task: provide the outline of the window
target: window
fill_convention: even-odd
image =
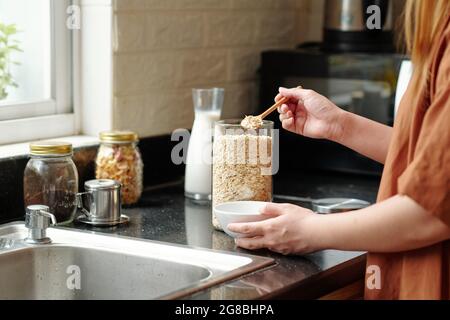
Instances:
[[[0,144],[31,140],[56,136],[75,134],[75,119],[73,111],[72,76],[73,72],[72,53],[73,41],[71,31],[66,27],[67,9],[70,4],[70,0],[0,0]]]

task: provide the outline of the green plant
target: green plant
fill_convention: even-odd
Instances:
[[[18,84],[14,82],[14,80],[10,71],[10,67],[11,63],[16,64],[20,64],[11,60],[11,55],[13,52],[22,51],[19,47],[19,42],[12,38],[18,31],[15,24],[5,24],[0,22],[0,100],[5,99],[8,95],[7,89],[11,87],[18,87]]]

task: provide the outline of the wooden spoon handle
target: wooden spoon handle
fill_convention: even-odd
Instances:
[[[289,98],[283,97],[282,99],[277,102],[272,106],[269,108],[259,116],[262,120],[274,111],[280,106],[285,103],[289,100]]]

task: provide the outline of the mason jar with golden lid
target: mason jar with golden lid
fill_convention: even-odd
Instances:
[[[138,142],[138,136],[135,132],[129,131],[106,131],[100,133],[100,141],[106,143],[134,143]]]
[[[25,207],[32,205],[43,205],[48,206],[50,211],[56,218],[58,224],[67,224],[72,222],[76,212],[76,194],[78,191],[78,174],[77,169],[72,159],[72,144],[67,142],[55,141],[38,141],[30,144],[30,158],[26,166],[24,173],[24,197]]]
[[[72,154],[72,144],[67,142],[57,141],[41,141],[35,142],[30,144],[30,154],[38,156],[68,156]]]
[[[99,134],[100,140],[100,145],[96,161],[96,179],[108,179],[115,180],[121,183],[122,187],[122,203],[127,205],[136,203],[140,198],[143,188],[143,164],[141,155],[137,146],[138,140],[138,136],[135,132],[129,131],[106,131]]]

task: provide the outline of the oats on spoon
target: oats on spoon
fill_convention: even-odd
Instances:
[[[249,130],[251,129],[255,130],[261,128],[263,124],[263,119],[278,108],[278,107],[284,103],[286,103],[289,99],[285,97],[281,99],[276,103],[261,114],[257,116],[246,116],[241,122],[241,126],[245,129]]]
[[[241,125],[243,128],[248,130],[253,129],[255,130],[261,128],[262,124],[263,126],[263,121],[261,117],[259,116],[247,116],[242,120]]]

